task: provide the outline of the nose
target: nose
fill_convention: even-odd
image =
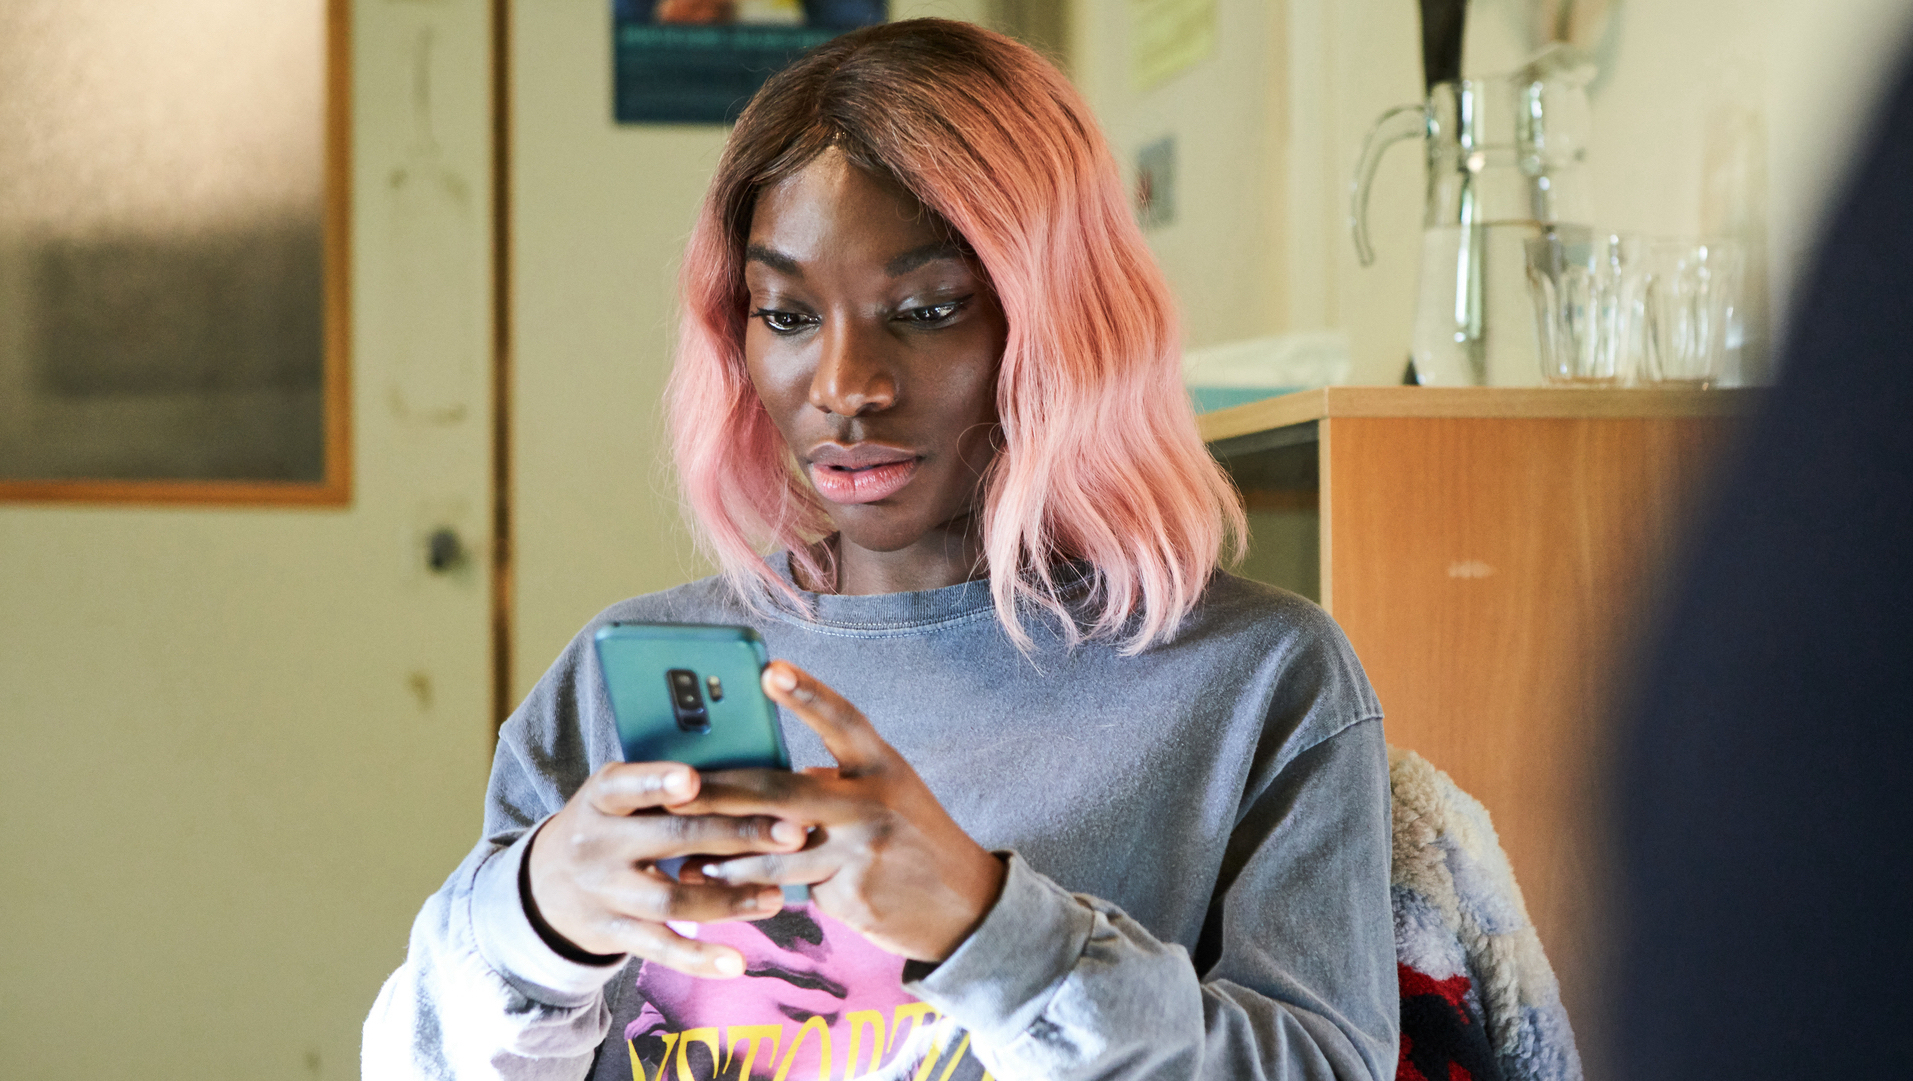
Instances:
[[[856,320],[840,319],[826,323],[819,341],[820,357],[811,381],[808,400],[812,406],[826,412],[846,417],[881,411],[894,405],[897,394],[897,381],[885,354],[880,335],[858,328]]]

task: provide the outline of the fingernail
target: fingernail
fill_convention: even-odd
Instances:
[[[778,843],[787,845],[801,842],[806,837],[806,831],[799,825],[790,821],[779,820],[773,824],[770,831],[772,839]]]
[[[686,771],[678,770],[666,774],[663,781],[663,786],[666,791],[679,794],[688,792],[690,785],[690,776]]]
[[[715,967],[721,975],[728,977],[742,976],[744,969],[744,963],[742,958],[734,954],[725,954],[715,959]]]
[[[779,667],[772,670],[771,678],[774,686],[786,692],[795,690],[798,682],[794,672],[787,668]]]
[[[766,891],[756,899],[756,906],[759,911],[780,911],[783,906],[783,894],[781,889],[772,888]]]

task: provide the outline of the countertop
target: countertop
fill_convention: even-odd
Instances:
[[[1591,389],[1543,387],[1527,388],[1376,386],[1331,386],[1296,392],[1203,414],[1198,419],[1203,439],[1211,443],[1337,417],[1520,418],[1566,418],[1570,419],[1735,416],[1751,413],[1764,394],[1764,388],[1676,389],[1644,388]]]

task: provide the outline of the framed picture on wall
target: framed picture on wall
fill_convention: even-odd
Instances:
[[[613,0],[614,116],[619,123],[720,124],[732,122],[766,79],[801,53],[848,30],[887,21],[887,0]]]
[[[126,5],[96,0],[17,0],[0,12],[0,250],[0,500],[340,504],[350,500],[347,385],[348,0],[203,0],[188,19],[169,5]]]

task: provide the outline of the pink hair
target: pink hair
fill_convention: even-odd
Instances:
[[[681,276],[682,330],[669,395],[677,466],[700,536],[745,597],[800,597],[767,566],[759,546],[780,546],[812,580],[829,581],[809,545],[831,531],[824,505],[800,473],[748,378],[743,352],[746,305],[742,266],[755,194],[835,146],[855,164],[904,188],[949,224],[975,252],[1007,316],[1008,335],[997,384],[1001,447],[983,481],[982,543],[997,613],[1013,642],[1030,648],[1019,607],[1055,614],[1067,640],[1119,636],[1127,653],[1170,639],[1215,570],[1225,536],[1240,553],[1245,525],[1238,494],[1201,442],[1180,376],[1176,320],[1170,292],[1131,215],[1116,164],[1080,96],[1052,66],[1025,45],[967,24],[925,18],[867,28],[822,45],[772,78],[745,109],[727,145],[690,239]],[[1072,559],[1089,565],[1089,595],[1065,600],[1072,578],[1058,573]]]

